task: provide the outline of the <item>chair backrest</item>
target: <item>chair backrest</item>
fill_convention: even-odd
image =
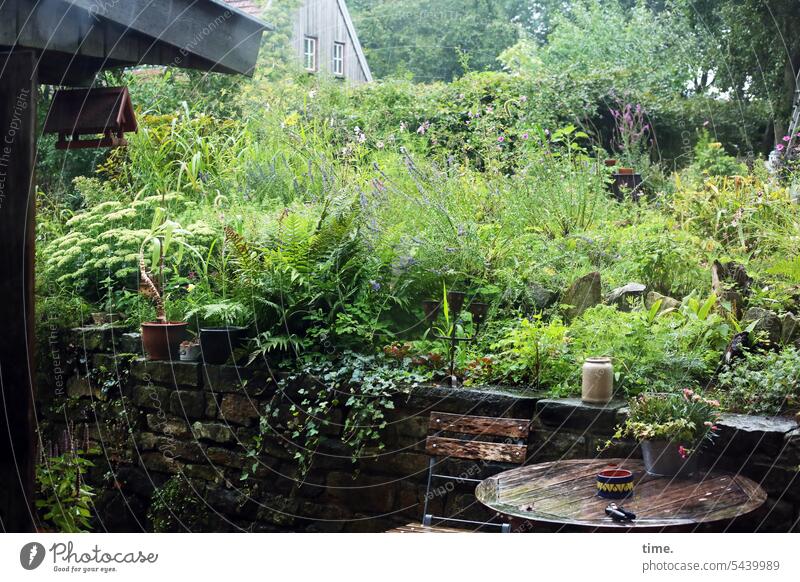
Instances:
[[[435,433],[427,437],[426,452],[433,456],[521,464],[525,461],[531,421],[527,420],[461,415],[433,412],[429,421],[429,432]],[[497,437],[504,438],[504,442],[495,442],[484,440],[478,440],[474,437]],[[456,438],[439,436],[443,433],[454,433],[460,435],[468,435],[474,438]]]
[[[451,522],[482,527],[494,527],[503,532],[510,532],[510,526],[504,523],[486,522],[451,517],[437,516],[428,513],[428,509],[433,481],[439,479],[478,484],[481,480],[459,475],[447,475],[436,471],[437,463],[449,458],[479,461],[520,465],[526,461],[527,444],[531,424],[531,420],[461,415],[438,412],[432,412],[429,421],[429,435],[426,441],[426,451],[430,456],[426,493],[422,521],[424,525],[431,525],[435,522]]]

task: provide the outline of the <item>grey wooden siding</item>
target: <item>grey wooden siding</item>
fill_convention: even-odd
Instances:
[[[344,77],[351,82],[356,84],[368,82],[371,78],[361,63],[356,47],[357,40],[351,37],[348,32],[347,22],[337,0],[306,0],[295,22],[292,42],[296,53],[302,56],[304,49],[304,37],[309,36],[317,38],[318,58],[318,71],[325,73],[332,74],[333,47],[335,42],[345,43],[344,62]]]

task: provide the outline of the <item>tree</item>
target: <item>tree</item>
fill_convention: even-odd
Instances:
[[[710,68],[714,73],[713,87],[722,92],[729,92],[740,100],[764,99],[770,104],[774,136],[782,136],[789,123],[797,73],[800,68],[800,4],[795,0],[677,0],[673,3],[688,17],[697,36],[703,40]]]
[[[449,81],[469,70],[495,70],[499,68],[498,55],[518,40],[521,30],[532,23],[531,3],[522,0],[349,0],[349,5],[370,66],[376,77],[397,76],[410,76],[415,80],[425,82],[440,80]]]

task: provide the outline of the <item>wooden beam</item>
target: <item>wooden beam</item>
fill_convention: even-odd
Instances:
[[[32,499],[36,448],[34,444],[34,275],[35,214],[34,167],[36,136],[36,101],[37,97],[36,56],[33,51],[19,50],[0,54],[0,317],[4,330],[0,337],[0,526],[4,531],[27,532],[35,528],[35,512]]]

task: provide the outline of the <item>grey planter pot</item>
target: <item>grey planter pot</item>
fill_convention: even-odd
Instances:
[[[648,474],[656,476],[669,477],[681,476],[688,477],[697,472],[698,455],[696,451],[686,458],[682,458],[678,450],[680,443],[672,441],[642,441],[641,445],[645,469]]]

